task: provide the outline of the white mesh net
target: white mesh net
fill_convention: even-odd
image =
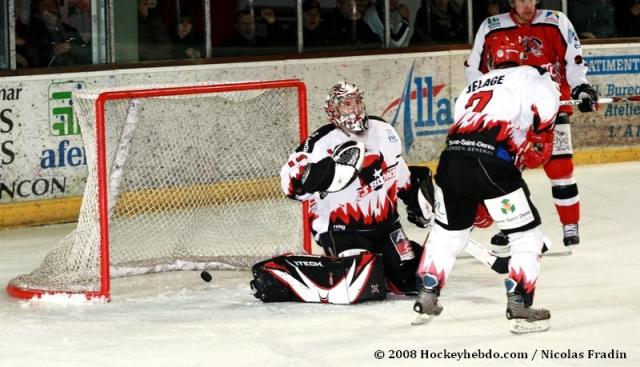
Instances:
[[[116,100],[105,102],[109,216],[109,246],[111,271],[113,276],[185,268],[250,266],[257,261],[284,252],[300,252],[302,247],[302,214],[299,204],[284,197],[279,188],[278,171],[290,152],[299,142],[298,96],[296,87],[258,90]],[[48,291],[96,292],[100,285],[100,234],[96,156],[95,93],[74,96],[75,111],[80,122],[87,154],[88,176],[77,229],[65,237],[46,257],[41,266],[29,274],[18,276],[10,281],[10,287]]]

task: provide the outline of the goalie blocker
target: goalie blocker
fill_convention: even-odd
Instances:
[[[253,295],[265,302],[281,302],[290,301],[341,304],[351,304],[363,301],[385,299],[386,293],[382,257],[370,252],[363,252],[355,256],[339,257],[332,257],[312,255],[300,255],[286,254],[259,262],[252,267],[253,279],[250,283]]]

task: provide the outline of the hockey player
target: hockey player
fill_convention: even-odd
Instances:
[[[432,217],[431,205],[428,201],[433,189],[430,170],[425,167],[408,167],[401,155],[401,141],[393,127],[380,118],[367,115],[362,91],[353,84],[342,82],[330,88],[325,107],[330,123],[323,126],[310,135],[308,139],[295,150],[281,170],[281,188],[288,197],[298,200],[307,200],[310,204],[312,232],[317,243],[322,246],[326,255],[335,256],[350,254],[349,250],[366,251],[382,254],[388,290],[398,293],[416,293],[417,287],[416,268],[423,247],[409,240],[400,224],[397,209],[397,198],[401,198],[407,206],[408,219],[420,227],[427,227]]]
[[[508,277],[505,281],[507,292],[507,318],[511,320],[511,331],[515,333],[542,331],[548,329],[549,310],[531,308],[540,268],[540,257],[543,246],[543,236],[540,229],[541,219],[531,200],[521,173],[521,167],[534,168],[547,162],[551,155],[554,123],[559,105],[559,93],[557,85],[544,69],[522,65],[524,51],[520,43],[505,35],[491,35],[489,65],[490,71],[472,82],[460,93],[455,106],[455,121],[448,133],[446,148],[441,155],[435,178],[435,220],[417,271],[423,282],[413,309],[419,313],[416,323],[425,322],[442,311],[437,298],[451,271],[456,258],[468,241],[478,205],[484,204],[493,220],[508,237],[512,251],[508,266]]]
[[[479,78],[488,71],[487,62],[488,50],[494,35],[508,36],[514,39],[519,38],[525,48],[525,57],[524,64],[542,67],[548,70],[554,79],[560,83],[561,98],[565,100],[573,98],[583,100],[578,107],[582,113],[596,110],[598,97],[596,92],[586,81],[587,66],[583,59],[580,42],[570,20],[562,13],[557,11],[536,9],[536,0],[510,0],[511,12],[487,18],[480,26],[470,55],[466,63],[466,82],[470,83]],[[552,158],[544,166],[544,170],[551,183],[553,199],[563,227],[563,241],[565,246],[576,245],[580,242],[578,228],[580,216],[580,207],[577,184],[573,174],[572,149],[569,120],[572,110],[572,106],[561,106],[555,125],[555,140]],[[506,244],[506,237],[501,232],[491,240],[495,244]]]

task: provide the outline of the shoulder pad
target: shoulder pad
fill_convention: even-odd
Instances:
[[[306,152],[308,153],[313,151],[316,142],[337,128],[334,124],[326,124],[314,132],[301,144],[296,148],[295,152]]]

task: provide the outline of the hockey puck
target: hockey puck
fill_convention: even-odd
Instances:
[[[203,281],[204,280],[206,282],[211,282],[212,278],[212,276],[208,271],[204,270],[203,270],[200,275]]]

